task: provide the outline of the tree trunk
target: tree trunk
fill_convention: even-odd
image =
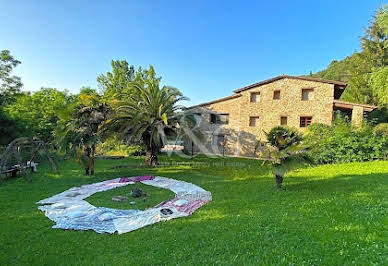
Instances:
[[[146,154],[146,164],[149,166],[156,166],[158,163],[158,157],[156,152],[151,151],[147,151]]]
[[[90,171],[89,173],[90,167],[90,159],[91,149],[87,146],[85,146],[84,149],[84,156],[85,156],[84,160],[83,164],[84,162],[85,171],[85,175],[89,175]]]
[[[146,158],[145,159],[146,165],[150,166],[151,164],[151,152],[147,151],[146,152]]]
[[[282,189],[283,177],[283,176],[275,174],[275,179],[277,187],[277,189]]]
[[[94,175],[94,171],[95,157],[95,145],[92,145],[91,150],[90,163],[89,168],[90,166],[90,174],[93,175]]]
[[[151,166],[155,166],[158,165],[158,157],[157,153],[154,153],[151,158]]]
[[[194,144],[192,140],[191,142],[191,159],[193,159],[194,149]]]

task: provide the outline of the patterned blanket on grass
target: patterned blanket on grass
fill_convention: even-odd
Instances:
[[[93,230],[98,233],[113,233],[117,232],[120,234],[132,231],[158,222],[191,215],[194,211],[212,200],[211,193],[191,183],[163,177],[143,176],[137,176],[135,177],[124,177],[72,188],[61,193],[37,202],[40,206],[37,208],[43,211],[47,217],[56,223],[53,228],[69,229],[76,230]],[[115,188],[134,184],[136,182],[140,182],[144,184],[171,190],[175,193],[175,198],[161,203],[152,208],[144,210],[121,210],[102,207],[96,207],[84,200],[93,194]]]

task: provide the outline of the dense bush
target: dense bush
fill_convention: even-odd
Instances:
[[[26,129],[21,121],[16,120],[11,118],[3,109],[0,105],[0,146],[5,146],[10,143],[13,139],[23,136],[23,134],[28,135],[24,133]]]
[[[366,124],[359,128],[353,128],[348,121],[337,117],[332,126],[329,126],[321,124],[314,124],[309,127],[306,133],[306,141],[311,147],[310,153],[315,162],[321,164],[347,162],[358,162],[382,159],[388,159],[388,135],[379,133],[387,129],[386,126],[379,126],[375,129],[371,126]]]
[[[367,119],[369,123],[374,124],[384,123],[388,123],[388,108],[386,107],[381,107],[368,114]]]
[[[99,143],[96,147],[96,154],[111,156],[128,156],[135,155],[139,153],[141,153],[145,150],[144,147],[137,145],[127,145],[122,141],[116,138],[111,138],[102,143]]]
[[[388,137],[388,123],[380,123],[382,124],[378,124],[374,129],[374,134],[378,136],[384,136]]]

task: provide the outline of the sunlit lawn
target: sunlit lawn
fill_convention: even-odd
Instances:
[[[161,202],[174,198],[174,193],[169,190],[146,185],[138,182],[133,185],[130,185],[98,193],[97,193],[86,199],[90,203],[95,206],[100,207],[104,207],[120,209],[137,209],[144,210],[147,208],[152,207],[156,205]],[[131,190],[135,188],[140,189],[146,195],[138,197],[131,197]],[[112,198],[115,197],[119,197],[122,196],[129,198],[119,202],[113,201]],[[130,203],[134,203],[133,205]]]
[[[37,265],[91,265],[97,265],[206,264],[240,265],[253,264],[338,265],[354,264],[359,265],[388,264],[388,162],[357,163],[337,165],[329,165],[305,169],[289,174],[285,179],[285,191],[276,191],[274,182],[269,170],[258,161],[243,159],[210,159],[203,157],[194,160],[163,157],[161,161],[172,165],[153,169],[140,166],[143,158],[118,160],[97,160],[97,174],[93,177],[84,176],[81,167],[74,162],[66,161],[60,163],[61,175],[53,174],[47,165],[41,165],[33,177],[33,183],[28,183],[20,178],[7,181],[0,185],[0,265],[32,264]],[[213,201],[199,209],[191,216],[160,223],[121,235],[98,234],[94,232],[68,231],[50,228],[54,224],[38,210],[35,202],[72,187],[118,177],[135,175],[160,175],[194,183],[213,193]],[[124,195],[130,191],[117,189],[95,195],[87,200],[99,206],[129,208],[123,203],[111,202],[111,196]],[[143,186],[149,191],[151,204],[171,195]],[[128,165],[127,168],[108,169],[115,165]],[[187,163],[177,166],[176,160]]]

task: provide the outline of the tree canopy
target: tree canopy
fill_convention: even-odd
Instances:
[[[146,161],[148,165],[153,165],[157,164],[157,155],[162,145],[162,141],[166,134],[176,131],[179,124],[183,126],[185,120],[183,116],[183,106],[178,105],[179,102],[186,99],[179,90],[173,87],[160,85],[161,78],[157,77],[153,67],[151,65],[148,70],[144,72],[142,76],[129,84],[130,91],[124,91],[121,103],[117,110],[117,114],[112,121],[112,125],[119,124],[123,134],[129,142],[144,144],[147,150],[147,156]],[[124,94],[130,92],[129,96]]]
[[[64,112],[71,107],[74,98],[66,92],[63,92],[53,88],[41,88],[40,90],[34,93],[24,94],[19,97],[17,97],[15,101],[4,108],[12,119],[19,121],[25,126],[25,136],[34,136],[39,138],[46,142],[53,140],[53,133],[57,125],[60,113]]]
[[[0,145],[4,145],[19,137],[36,137],[47,143],[52,143],[57,145],[65,143],[67,150],[76,148],[93,157],[96,146],[107,138],[123,144],[136,143],[146,147],[149,164],[157,163],[157,153],[163,144],[162,140],[169,135],[185,135],[184,129],[191,128],[191,118],[178,103],[185,98],[178,89],[161,84],[161,77],[157,76],[153,67],[143,68],[134,66],[123,60],[111,60],[111,70],[97,77],[98,88],[82,87],[79,93],[73,94],[53,88],[42,88],[35,92],[21,92],[22,84],[21,78],[14,75],[13,70],[21,63],[6,49],[0,52]],[[339,61],[335,60],[325,69],[310,76],[347,82],[348,86],[342,96],[342,100],[378,105],[381,113],[376,113],[375,121],[387,121],[388,95],[388,4],[378,10],[360,40],[360,50]],[[282,146],[274,141],[273,146],[282,152]],[[274,140],[284,141],[280,135],[274,135]]]
[[[0,51],[0,105],[7,104],[13,101],[17,95],[21,93],[20,89],[23,85],[20,78],[16,76],[12,75],[13,69],[21,63],[21,62],[13,57],[8,50]]]
[[[369,25],[365,30],[364,36],[360,38],[361,51],[356,52],[342,60],[338,61],[336,60],[332,61],[326,69],[309,76],[334,80],[347,82],[348,86],[341,99],[353,102],[372,104],[376,105],[380,107],[388,106],[388,101],[387,97],[388,91],[386,84],[388,73],[386,69],[388,66],[388,5],[378,9]]]

